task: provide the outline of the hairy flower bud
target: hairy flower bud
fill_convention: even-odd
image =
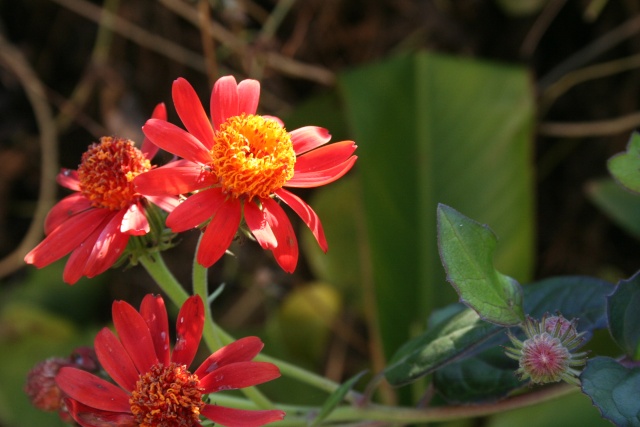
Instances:
[[[546,315],[539,321],[528,316],[523,326],[526,337],[522,342],[509,332],[508,336],[514,346],[505,348],[505,352],[508,357],[519,361],[519,367],[515,374],[522,380],[530,379],[533,384],[543,384],[564,381],[571,384],[580,385],[578,377],[581,372],[575,368],[582,366],[586,363],[586,352],[572,353],[584,343],[584,332],[577,332],[575,319],[570,322],[561,315],[551,316]]]

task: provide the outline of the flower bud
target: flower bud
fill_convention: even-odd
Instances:
[[[561,315],[551,316],[546,315],[539,321],[528,316],[523,326],[526,338],[522,342],[508,331],[508,336],[514,346],[505,348],[505,352],[508,357],[519,361],[519,367],[515,374],[522,380],[530,379],[533,384],[543,384],[564,381],[571,384],[578,385],[580,372],[576,367],[585,366],[587,352],[571,353],[584,343],[584,332],[578,333],[575,320],[569,321]]]

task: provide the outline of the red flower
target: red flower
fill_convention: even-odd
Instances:
[[[130,237],[147,234],[150,229],[145,213],[145,198],[137,193],[132,184],[133,178],[151,169],[150,159],[157,153],[158,148],[146,138],[140,150],[130,140],[103,136],[99,142],[90,146],[77,170],[63,169],[57,177],[58,184],[75,191],[55,205],[48,214],[44,225],[45,239],[25,256],[24,261],[41,269],[71,252],[62,276],[65,282],[73,285],[81,276],[93,277],[110,268],[123,253]],[[146,199],[169,211],[177,205],[177,198],[164,196],[156,197],[150,195]],[[164,104],[159,104],[155,109],[152,116],[155,120],[166,121],[166,109]]]
[[[147,295],[142,302],[139,312],[122,300],[114,302],[112,312],[118,338],[107,328],[101,329],[95,340],[95,350],[101,365],[117,385],[84,371],[74,368],[62,368],[56,377],[57,385],[68,397],[64,400],[72,416],[82,427],[98,427],[108,425],[150,427],[199,427],[201,415],[217,423],[230,427],[246,427],[257,426],[283,419],[285,412],[278,410],[242,410],[205,403],[202,399],[203,395],[219,391],[253,386],[280,377],[280,371],[272,363],[251,361],[264,346],[257,337],[247,337],[234,342],[213,353],[192,374],[188,369],[198,349],[204,323],[204,307],[200,296],[191,296],[180,309],[176,326],[177,341],[172,353],[169,349],[168,317],[162,297]]]
[[[324,128],[309,126],[287,132],[280,120],[274,117],[256,115],[260,90],[259,81],[243,80],[238,85],[232,76],[226,76],[216,81],[211,96],[211,122],[207,116],[193,88],[186,80],[179,78],[173,83],[173,98],[176,109],[187,131],[167,122],[151,119],[143,127],[144,134],[162,149],[184,158],[135,178],[136,189],[142,194],[160,196],[196,192],[174,210],[167,218],[167,226],[175,232],[185,231],[206,223],[206,229],[197,254],[197,261],[206,267],[211,266],[225,253],[237,231],[243,216],[247,227],[262,247],[273,251],[276,260],[285,271],[293,272],[297,263],[298,247],[293,228],[285,213],[275,199],[283,201],[297,213],[311,230],[322,249],[326,252],[327,244],[319,218],[309,205],[282,187],[316,187],[335,181],[351,169],[357,158],[352,155],[356,148],[354,141],[344,141],[318,148],[330,141],[330,136]]]

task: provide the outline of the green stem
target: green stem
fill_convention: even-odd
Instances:
[[[186,291],[169,270],[164,261],[160,253],[156,253],[140,256],[139,261],[161,289],[179,309],[189,296],[189,295]]]
[[[564,384],[540,388],[530,393],[519,395],[491,404],[424,408],[403,407],[371,404],[362,407],[348,406],[339,406],[323,421],[327,424],[338,424],[370,421],[394,424],[417,424],[458,420],[490,415],[520,408],[555,399],[562,396],[579,391],[578,387]],[[308,426],[320,409],[316,407],[276,404],[277,408],[285,411],[287,415],[283,421],[273,424],[279,426]],[[221,394],[216,396],[216,404],[243,409],[257,409],[252,403],[240,398]]]
[[[208,300],[208,289],[207,268],[200,265],[197,261],[197,257],[194,258],[192,273],[193,289],[194,295],[199,295],[204,303],[205,307],[205,321],[203,333],[203,339],[211,351],[215,351],[223,346],[235,341],[232,337],[222,331],[214,322]],[[241,390],[243,394],[253,402],[261,409],[268,409],[273,408],[272,402],[255,387],[248,387]],[[196,250],[197,253],[203,234],[201,234]]]

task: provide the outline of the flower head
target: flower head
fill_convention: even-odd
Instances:
[[[150,160],[158,150],[146,137],[141,149],[136,148],[131,140],[113,137],[102,137],[98,143],[93,143],[84,154],[77,170],[63,169],[56,179],[61,185],[75,191],[54,206],[45,219],[45,239],[25,256],[25,262],[41,268],[71,253],[63,274],[64,281],[73,285],[82,276],[93,277],[110,268],[124,252],[131,236],[143,236],[151,231],[146,215],[149,200],[166,210],[172,210],[177,204],[177,198],[167,196],[145,197],[138,193],[133,186],[133,178],[151,170]],[[157,120],[166,120],[166,108],[161,104],[156,107],[152,116]]]
[[[81,370],[73,368],[62,368],[56,377],[56,383],[66,396],[65,402],[73,419],[83,426],[99,426],[108,425],[150,427],[199,427],[201,416],[228,427],[248,427],[257,426],[283,419],[284,412],[277,410],[244,410],[224,407],[208,403],[203,399],[208,393],[257,385],[281,376],[278,368],[272,363],[251,361],[264,346],[257,337],[247,337],[234,342],[213,353],[194,371],[188,370],[198,350],[204,323],[204,305],[199,296],[190,297],[181,307],[176,324],[177,341],[171,353],[169,346],[168,318],[162,297],[148,295],[143,299],[139,312],[125,302],[117,301],[113,304],[113,319],[118,338],[107,327],[99,332],[94,343],[98,359],[115,384]]]
[[[201,226],[206,226],[197,256],[198,262],[208,268],[227,251],[244,217],[244,224],[262,247],[272,251],[278,264],[287,272],[293,272],[297,263],[298,247],[292,225],[278,202],[282,201],[295,211],[311,230],[322,249],[327,251],[327,243],[320,220],[311,207],[283,187],[316,187],[335,181],[351,169],[357,158],[353,153],[357,147],[353,141],[344,141],[322,147],[331,137],[325,129],[309,126],[287,131],[280,120],[276,117],[256,115],[260,89],[259,83],[254,80],[243,80],[238,84],[232,76],[225,76],[216,81],[211,96],[211,119],[208,118],[193,88],[186,80],[179,78],[173,83],[173,101],[186,131],[170,123],[151,119],[143,127],[146,136],[160,147],[183,158],[134,179],[137,192],[154,196],[196,193],[189,197],[168,216],[167,224],[175,233]]]
[[[79,369],[91,372],[95,372],[99,369],[94,350],[86,347],[82,347],[75,350],[70,356],[65,358],[59,357],[55,357],[49,358],[37,364],[29,371],[24,389],[32,405],[38,409],[44,411],[57,411],[62,420],[69,422],[72,421],[63,400],[63,394],[55,382],[55,378],[59,370],[63,367],[73,366]]]
[[[579,385],[578,377],[580,373],[576,368],[582,366],[586,363],[586,352],[572,353],[584,343],[585,332],[577,333],[575,320],[569,321],[561,315],[550,316],[544,315],[540,322],[528,316],[523,328],[527,338],[523,341],[519,340],[509,332],[509,337],[514,347],[505,348],[506,356],[519,361],[519,368],[516,372],[521,380],[530,379],[533,384],[543,384],[557,382],[562,380],[570,384]]]

